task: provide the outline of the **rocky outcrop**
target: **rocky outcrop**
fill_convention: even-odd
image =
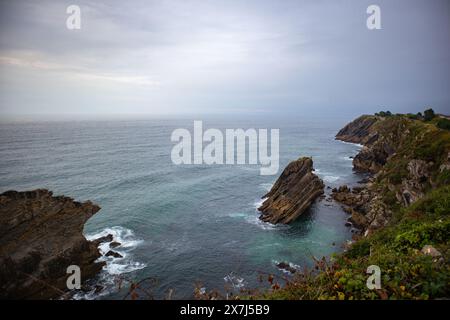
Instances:
[[[324,185],[321,179],[316,176],[313,172],[313,162],[311,158],[304,157],[290,163],[284,170],[270,191],[262,198],[267,198],[258,210],[262,212],[260,219],[274,224],[281,223],[288,224],[296,219],[312,204],[315,199],[324,193]]]
[[[388,158],[395,153],[400,137],[397,135],[407,133],[397,130],[401,128],[394,130],[389,129],[389,135],[385,131],[386,127],[379,124],[387,120],[385,118],[377,116],[370,116],[364,115],[351,122],[338,132],[335,139],[347,142],[361,144],[365,147],[353,158],[353,166],[356,171],[365,172],[376,173],[385,165]]]
[[[71,265],[76,265],[80,267],[82,281],[90,278],[97,274],[102,268],[103,264],[95,262],[100,255],[97,244],[86,240],[83,234],[84,223],[101,208],[89,201],[83,203],[77,202],[68,197],[60,196],[53,196],[51,191],[42,189],[24,192],[9,191],[0,195],[0,297],[4,299],[46,299],[59,297],[66,291],[67,267]]]
[[[404,205],[407,206],[411,204],[424,196],[425,192],[425,187],[430,177],[432,164],[426,162],[426,161],[415,159],[413,159],[408,162],[407,167],[408,176],[403,179],[397,195],[398,200]]]
[[[365,145],[378,137],[374,129],[374,124],[380,119],[375,116],[363,115],[348,124],[339,131],[336,136],[336,139],[343,141],[352,143],[356,143]]]
[[[332,190],[332,198],[343,205],[343,210],[350,215],[348,219],[348,225],[365,232],[369,227],[375,229],[385,225],[390,217],[390,211],[373,189],[369,187],[355,187],[351,189],[344,185],[336,189],[336,188]],[[371,186],[370,182],[367,186]]]
[[[399,205],[408,206],[420,199],[430,190],[446,183],[448,169],[450,165],[450,146],[448,133],[427,122],[413,120],[400,115],[386,117],[376,116],[361,116],[350,123],[338,132],[336,139],[354,143],[360,143],[364,145],[362,149],[353,159],[353,166],[356,171],[370,172],[371,176],[361,187],[351,189],[344,187],[333,190],[332,197],[343,205],[345,211],[351,214],[348,223],[363,230],[366,234],[387,224],[392,216],[392,209]]]

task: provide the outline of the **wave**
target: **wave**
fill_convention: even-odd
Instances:
[[[137,239],[133,231],[129,229],[119,226],[115,226],[106,228],[99,232],[85,235],[87,240],[91,241],[111,234],[113,238],[111,242],[103,242],[98,247],[101,254],[101,257],[97,259],[97,262],[105,262],[105,265],[100,273],[93,289],[88,292],[79,292],[72,297],[77,300],[84,299],[90,300],[107,295],[117,290],[117,284],[118,276],[135,271],[143,269],[148,265],[144,263],[132,260],[132,251],[141,244],[143,243],[143,240]],[[106,256],[106,253],[111,250],[110,245],[113,242],[117,242],[121,244],[112,249],[115,252],[119,253],[121,257]],[[97,291],[95,287],[103,289]]]
[[[325,182],[332,183],[342,178],[342,176],[333,174],[329,172],[323,171],[320,169],[315,169],[315,174],[317,174],[320,178],[324,180]]]
[[[262,199],[257,200],[253,203],[253,207],[257,210],[263,203],[267,198],[260,198]]]
[[[340,179],[340,176],[325,175],[323,178],[323,180],[329,183],[332,183]]]
[[[264,190],[268,192],[270,191],[274,184],[275,183],[262,183],[258,186]]]
[[[239,289],[245,287],[246,284],[244,278],[238,276],[232,272],[231,273],[227,275],[224,277],[224,281],[232,286],[233,289]]]
[[[357,143],[348,142],[340,140],[336,140],[342,143],[351,145],[355,146],[359,148],[363,148],[364,146],[364,145]]]
[[[273,260],[272,261],[272,262],[275,266],[277,268],[284,273],[290,275],[292,275],[293,274],[289,271],[285,269],[281,268],[277,266],[280,262],[281,261]],[[302,270],[301,269],[301,266],[298,265],[290,262],[288,262],[289,267],[290,267],[298,271]]]

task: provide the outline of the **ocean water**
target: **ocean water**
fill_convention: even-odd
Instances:
[[[90,240],[109,233],[123,245],[114,250],[124,255],[121,259],[103,257],[107,264],[97,281],[105,288],[101,293],[79,294],[76,298],[99,299],[122,299],[127,290],[117,285],[117,278],[121,277],[135,281],[151,277],[156,279],[156,283],[147,287],[158,298],[164,298],[169,290],[173,290],[172,298],[191,298],[196,284],[206,289],[229,290],[259,287],[258,276],[261,272],[285,275],[275,264],[284,261],[300,267],[311,266],[313,257],[323,257],[342,250],[341,245],[351,237],[351,230],[344,225],[347,217],[338,204],[324,200],[318,201],[294,223],[288,226],[267,224],[259,221],[257,207],[287,163],[301,156],[312,156],[317,173],[329,187],[356,183],[362,177],[352,172],[351,156],[357,153],[359,146],[334,140],[335,133],[350,119],[324,119],[245,117],[239,119],[212,117],[202,121],[204,129],[211,128],[276,128],[280,129],[280,169],[275,176],[260,176],[258,165],[174,165],[169,155],[174,144],[169,139],[175,128],[185,128],[193,132],[193,119],[154,119],[99,121],[30,122],[0,123],[0,191],[45,188],[52,190],[55,195],[64,194],[79,201],[92,200],[103,208],[85,225],[85,234]],[[104,252],[109,251],[107,243],[100,248]]]

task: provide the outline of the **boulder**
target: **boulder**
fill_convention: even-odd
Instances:
[[[123,258],[123,257],[120,253],[110,250],[105,254],[105,256],[110,257],[119,258]]]
[[[122,245],[121,244],[121,243],[114,241],[110,243],[109,246],[111,248],[115,248]]]

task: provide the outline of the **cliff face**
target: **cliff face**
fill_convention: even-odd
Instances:
[[[347,125],[336,134],[336,139],[365,145],[353,160],[354,169],[358,171],[371,172],[372,176],[364,187],[351,190],[347,188],[341,188],[333,191],[333,197],[345,205],[344,209],[352,214],[350,221],[361,229],[370,231],[385,226],[392,216],[392,210],[402,206],[408,206],[420,199],[430,190],[446,184],[449,176],[450,160],[450,132],[439,129],[433,124],[410,119],[404,116],[381,117],[377,116],[361,116]]]
[[[364,146],[360,153],[356,155],[353,161],[354,169],[358,171],[374,173],[378,172],[386,163],[387,159],[394,154],[399,145],[398,143],[408,135],[406,128],[407,119],[394,124],[388,125],[385,118],[374,116],[361,116],[350,123],[338,132],[336,139],[348,142],[362,144]]]
[[[260,219],[274,224],[279,223],[290,223],[299,217],[312,203],[317,197],[323,194],[324,184],[313,172],[313,162],[311,158],[301,158],[290,163],[284,170],[270,191],[262,198],[267,198],[258,210],[262,212]]]
[[[27,192],[8,191],[0,195],[0,297],[10,299],[46,299],[59,297],[63,292],[67,291],[66,282],[68,276],[66,272],[68,265],[76,265],[80,267],[82,280],[89,279],[102,269],[103,263],[94,263],[100,254],[95,243],[86,240],[82,233],[85,222],[93,215],[100,210],[100,207],[90,202],[79,203],[70,198],[62,196],[54,197],[51,191],[41,189]]]

